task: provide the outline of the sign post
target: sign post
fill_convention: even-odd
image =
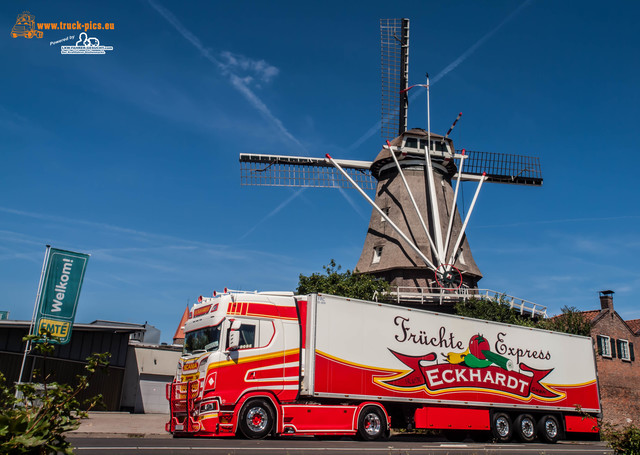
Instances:
[[[45,256],[29,331],[29,335],[36,334],[47,334],[48,342],[55,344],[67,344],[70,340],[72,328],[75,317],[78,300],[89,256],[88,254],[79,253],[52,248],[48,244]],[[21,384],[26,359],[31,347],[32,342],[28,341],[25,350],[18,380]]]

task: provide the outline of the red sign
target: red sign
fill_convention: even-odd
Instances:
[[[211,305],[206,305],[206,306],[198,308],[193,310],[193,317],[195,317],[208,313],[208,312],[211,307]]]
[[[438,393],[446,391],[469,390],[486,390],[506,394],[523,399],[528,399],[533,396],[550,401],[560,400],[565,396],[539,383],[554,369],[542,370],[535,369],[521,363],[520,370],[530,374],[512,371],[493,365],[480,368],[472,368],[463,364],[434,364],[436,357],[436,353],[430,353],[424,356],[409,356],[391,351],[397,358],[410,368],[410,372],[398,378],[379,381],[393,389],[415,389],[423,386],[428,392]]]

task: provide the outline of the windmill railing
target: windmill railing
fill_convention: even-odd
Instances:
[[[468,300],[472,298],[484,300],[490,300],[507,306],[517,311],[522,315],[527,315],[547,318],[547,310],[546,306],[489,289],[463,288],[451,291],[436,287],[403,287],[397,286],[392,288],[387,294],[398,304],[404,303],[435,304],[452,303]],[[378,294],[373,297],[377,300]]]

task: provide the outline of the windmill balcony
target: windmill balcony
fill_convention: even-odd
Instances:
[[[451,304],[467,300],[471,298],[494,301],[508,306],[513,309],[519,311],[521,315],[526,315],[532,317],[538,317],[547,318],[547,307],[527,300],[526,300],[488,289],[466,288],[462,288],[455,290],[445,290],[439,287],[408,287],[396,286],[391,288],[389,294],[397,304],[403,304]],[[379,295],[375,294],[373,299],[377,301]]]

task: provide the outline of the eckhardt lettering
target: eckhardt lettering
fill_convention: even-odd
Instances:
[[[515,371],[509,371],[494,365],[481,368],[472,368],[462,364],[446,364],[424,365],[436,361],[436,353],[430,353],[424,356],[408,356],[392,351],[393,355],[410,368],[410,372],[398,378],[392,379],[375,378],[378,384],[394,389],[408,389],[415,390],[423,387],[429,392],[484,390],[494,391],[503,393],[526,400],[533,396],[539,397],[547,401],[561,400],[565,395],[552,390],[539,383],[554,369],[544,370],[535,369],[520,363],[520,370],[531,373],[531,376]]]

